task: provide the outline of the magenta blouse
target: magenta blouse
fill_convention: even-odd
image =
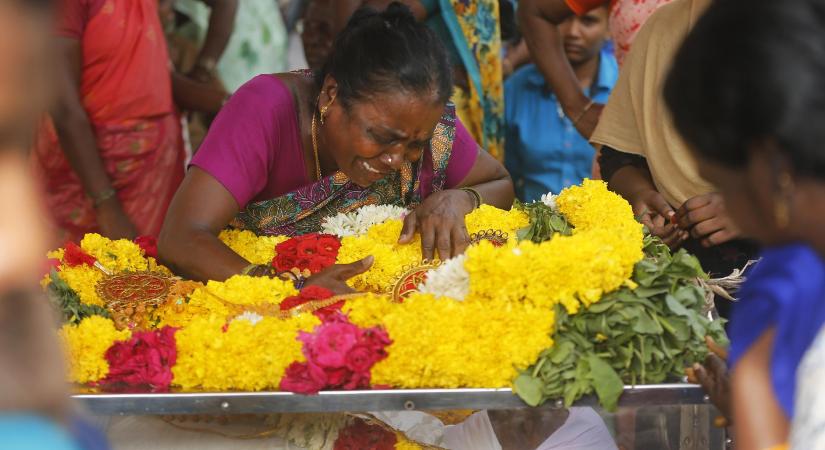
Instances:
[[[281,79],[273,75],[259,75],[240,87],[220,111],[201,146],[190,163],[215,177],[233,196],[241,210],[251,202],[274,199],[313,182],[306,173],[296,109],[291,91]],[[456,120],[455,138],[446,173],[445,189],[454,188],[465,178],[474,164],[478,153],[478,146],[460,121]],[[425,179],[433,177],[431,165],[425,163],[421,177]]]

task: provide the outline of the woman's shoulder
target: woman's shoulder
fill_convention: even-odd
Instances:
[[[793,281],[811,281],[821,284],[825,284],[825,259],[814,249],[806,244],[794,243],[764,249],[761,254],[761,258],[747,279],[754,280],[776,280],[785,279]]]

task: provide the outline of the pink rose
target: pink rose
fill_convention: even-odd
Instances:
[[[359,329],[354,325],[346,323],[335,323],[327,323],[322,325],[316,329],[316,335],[311,343],[310,354],[306,357],[313,360],[318,364],[326,368],[336,368],[346,366],[346,355],[358,340],[358,335]]]

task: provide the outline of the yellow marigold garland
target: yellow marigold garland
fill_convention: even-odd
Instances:
[[[100,298],[95,289],[96,283],[104,277],[103,273],[93,267],[83,265],[75,267],[62,266],[58,274],[78,295],[82,303],[90,305],[104,306],[104,301]]]
[[[470,387],[510,387],[518,368],[524,368],[535,362],[540,352],[552,345],[551,334],[554,322],[554,313],[528,304],[509,304],[503,301],[484,302],[478,301],[463,302],[439,301],[428,295],[414,294],[400,304],[394,304],[387,298],[367,297],[348,301],[345,308],[354,324],[365,327],[383,324],[394,342],[388,349],[389,357],[372,368],[372,383],[404,388],[440,387],[447,388]]]
[[[69,369],[69,381],[83,384],[100,380],[108,374],[109,366],[104,356],[106,351],[117,341],[129,339],[131,333],[127,330],[119,331],[111,320],[98,316],[92,316],[82,320],[78,325],[65,325],[60,329],[59,334],[67,356]]]
[[[568,188],[556,199],[560,209],[576,228],[572,236],[557,236],[550,241],[541,243],[521,242],[515,248],[495,247],[488,243],[483,243],[468,250],[465,267],[470,275],[470,297],[489,300],[504,299],[511,301],[524,301],[549,310],[554,304],[561,303],[571,314],[577,312],[581,303],[588,305],[599,300],[603,293],[617,289],[631,277],[635,263],[642,259],[642,227],[635,219],[628,203],[607,189],[603,182],[587,180],[582,186]]]
[[[411,243],[405,245],[397,244],[404,223],[400,220],[390,220],[374,226],[365,234],[360,236],[351,236],[343,238],[337,262],[341,264],[354,262],[371,255],[375,258],[373,266],[369,271],[350,280],[350,284],[358,291],[385,292],[389,290],[404,267],[420,262],[422,258],[420,236],[416,235]],[[515,232],[529,223],[528,217],[524,212],[516,210],[506,211],[488,205],[484,205],[471,213],[465,218],[469,234],[492,229],[501,230],[508,233],[511,238],[515,238]]]
[[[213,315],[225,318],[243,312],[244,308],[265,305],[277,306],[283,299],[298,294],[291,281],[287,281],[265,277],[256,277],[237,275],[223,282],[209,281],[204,288],[197,289],[190,295],[188,303],[179,305],[167,305],[155,312],[161,320],[160,324],[178,327],[185,326],[196,317]]]
[[[127,271],[131,272],[144,271],[148,270],[148,262],[144,255],[143,251],[138,245],[127,239],[112,240],[95,233],[85,234],[79,246],[87,253],[94,257],[105,267],[114,272],[122,272]]]
[[[254,325],[248,321],[238,320],[231,322],[224,333],[225,318],[216,316],[196,318],[176,334],[177,350],[177,363],[173,368],[174,384],[185,389],[227,390],[231,389],[256,391],[264,389],[277,389],[286,367],[294,361],[303,361],[302,346],[296,338],[299,331],[310,331],[321,322],[312,314],[304,314],[284,320],[268,317]]]
[[[251,263],[256,264],[270,264],[276,253],[275,248],[276,245],[289,239],[287,236],[257,236],[253,232],[246,230],[236,230],[225,230],[220,233],[219,239],[242,257]]]

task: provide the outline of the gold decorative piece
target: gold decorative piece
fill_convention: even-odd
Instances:
[[[489,230],[482,231],[475,233],[471,234],[470,238],[473,245],[485,240],[491,242],[494,246],[499,247],[504,245],[508,242],[509,238],[509,234],[500,230],[489,229]]]
[[[98,295],[103,300],[107,310],[111,312],[116,325],[120,328],[137,325],[136,315],[144,319],[144,313],[157,307],[166,300],[174,280],[164,275],[153,272],[128,272],[119,274],[107,275],[97,283],[95,288]]]
[[[415,292],[418,292],[418,286],[426,280],[426,273],[430,270],[440,266],[441,262],[438,260],[429,261],[424,259],[421,263],[404,267],[397,277],[392,290],[392,299],[396,302],[402,302],[404,298]]]

